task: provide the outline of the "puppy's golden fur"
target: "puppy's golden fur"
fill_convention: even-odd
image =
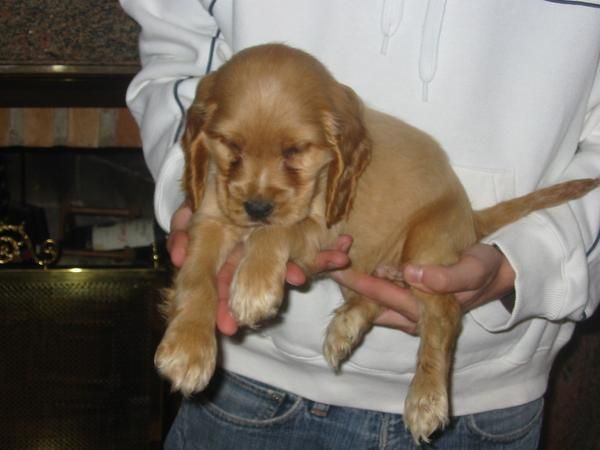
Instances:
[[[311,274],[317,252],[330,246],[341,232],[355,237],[350,254],[355,269],[370,273],[380,264],[398,266],[404,262],[446,264],[456,263],[462,251],[485,235],[535,209],[547,207],[580,196],[598,185],[598,180],[575,181],[550,188],[474,213],[462,186],[437,143],[426,134],[394,118],[364,107],[351,89],[338,83],[319,62],[304,52],[281,45],[265,45],[241,51],[216,72],[201,80],[195,101],[189,111],[183,144],[186,162],[183,186],[194,210],[187,260],[177,275],[169,299],[168,327],[156,355],[156,366],[184,395],[203,389],[213,374],[216,356],[215,321],[217,298],[215,274],[236,242],[245,241],[246,252],[232,281],[230,307],[240,324],[253,325],[276,314],[282,300],[287,260],[293,260]],[[453,296],[413,292],[423,305],[418,325],[421,342],[415,374],[405,405],[405,420],[416,440],[425,439],[448,420],[448,381],[454,345],[460,329],[461,307]],[[325,336],[324,356],[332,367],[338,367],[370,328],[383,308],[350,290],[344,290],[345,304],[337,310]]]

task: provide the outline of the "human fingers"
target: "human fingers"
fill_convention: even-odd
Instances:
[[[170,227],[170,231],[177,230],[183,230],[187,229],[191,220],[193,213],[188,201],[184,201],[179,207],[173,214],[171,218]]]
[[[413,335],[417,335],[417,322],[408,318],[402,314],[399,313],[391,309],[385,309],[383,313],[374,321],[374,324],[400,330],[406,333]]]
[[[317,256],[315,262],[315,270],[317,273],[339,269],[346,267],[350,264],[350,259],[347,253],[352,243],[352,238],[348,235],[340,235],[335,242],[334,248],[321,251]],[[297,286],[303,285],[307,280],[307,276],[300,266],[290,261],[287,267],[286,280],[290,285]]]
[[[189,240],[187,230],[193,213],[187,202],[184,202],[175,212],[172,217],[170,225],[170,233],[166,244],[170,257],[171,261],[175,267],[181,267],[185,259],[187,245]]]
[[[189,239],[188,233],[185,231],[180,230],[171,232],[167,240],[167,249],[169,253],[171,262],[174,266],[178,268],[182,266],[186,256],[186,252],[187,246]]]
[[[296,264],[292,262],[288,262],[286,272],[286,282],[293,286],[302,286],[307,281],[307,277],[303,270]]]
[[[410,290],[402,287],[391,281],[373,276],[368,274],[356,271],[350,268],[331,272],[332,278],[342,285],[378,303],[384,307],[392,310],[400,314],[409,320],[415,322],[419,319],[420,305],[418,301],[412,294]]]
[[[217,292],[218,296],[217,315],[216,319],[217,328],[222,334],[230,336],[235,334],[238,330],[238,325],[229,308],[229,295],[231,282],[244,253],[243,244],[238,244],[228,256],[226,260],[217,273]]]
[[[229,291],[230,285],[236,270],[244,254],[244,249],[242,244],[237,244],[227,257],[225,261],[219,269],[217,273],[217,285],[218,297],[221,299],[229,299]]]
[[[233,316],[229,308],[228,301],[219,300],[217,308],[217,312],[216,323],[218,331],[222,334],[228,336],[232,336],[236,334],[239,328],[239,326],[236,320]]]

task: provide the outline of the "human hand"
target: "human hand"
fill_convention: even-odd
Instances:
[[[453,293],[465,311],[506,295],[514,288],[515,273],[505,256],[495,247],[484,244],[476,244],[467,249],[456,264],[447,266],[435,265],[407,265],[397,270],[403,282],[419,290],[432,293]],[[354,271],[350,269],[332,272],[331,276],[339,283],[374,300],[387,308],[377,320],[376,324],[396,328],[411,334],[416,334],[421,304],[406,287],[390,280]]]
[[[217,275],[218,304],[216,321],[218,330],[225,335],[234,335],[238,329],[238,325],[231,313],[228,306],[229,298],[229,287],[236,269],[243,255],[243,247],[240,243],[230,254]],[[189,203],[184,203],[174,213],[171,220],[169,236],[167,240],[167,248],[172,264],[176,267],[181,267],[185,259],[187,246],[189,239],[187,230],[192,216],[192,211]],[[319,253],[315,264],[318,272],[343,268],[349,264],[349,258],[347,254],[352,242],[351,236],[342,235],[337,240],[333,249],[323,251]],[[308,279],[299,266],[291,262],[287,266],[286,280],[290,285],[297,286],[304,284]]]

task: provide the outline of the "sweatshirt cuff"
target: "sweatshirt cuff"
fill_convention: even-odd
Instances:
[[[170,230],[170,224],[172,215],[183,202],[185,197],[181,186],[181,182],[184,165],[184,157],[180,145],[176,144],[169,152],[169,154],[161,168],[156,183],[154,195],[154,204],[155,214],[158,224],[168,233]]]
[[[556,229],[549,225],[550,219],[541,214],[535,213],[502,229],[484,241],[497,246],[507,258],[516,273],[514,309],[508,312],[500,300],[490,302],[469,312],[479,325],[491,332],[504,331],[525,320],[537,317],[553,320],[559,320],[569,316],[573,318],[583,317],[583,310],[579,311],[579,305],[568,304],[568,299],[579,298],[586,298],[586,293],[573,291],[584,289],[587,284],[586,273],[580,268],[577,272],[576,265],[581,256],[577,254],[577,248],[568,248]]]

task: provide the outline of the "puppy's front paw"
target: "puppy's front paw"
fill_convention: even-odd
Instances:
[[[230,289],[230,308],[233,315],[239,324],[254,327],[260,322],[273,317],[278,311],[283,299],[286,267],[269,263],[265,261],[252,261],[252,259],[245,259],[240,265],[232,281]]]
[[[169,326],[155,354],[155,365],[160,373],[171,382],[173,390],[181,391],[186,396],[201,390],[207,385],[215,370],[217,346],[214,328],[203,328],[201,324],[193,323],[173,324]]]
[[[405,402],[404,421],[407,427],[410,431],[416,443],[423,441],[429,443],[429,438],[433,432],[446,426],[448,422],[448,412],[449,410],[447,392],[443,383],[433,380],[429,377],[421,376],[418,373],[413,380]]]
[[[358,308],[347,307],[345,305],[337,310],[334,317],[328,326],[323,347],[323,353],[326,360],[333,369],[338,370],[341,363],[350,356],[351,352],[358,344],[366,332],[370,329],[371,325]]]

